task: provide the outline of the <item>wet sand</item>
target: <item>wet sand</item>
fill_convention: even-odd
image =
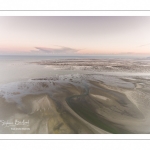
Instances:
[[[95,73],[93,72],[86,72],[81,74],[59,75],[51,77],[41,78],[36,78],[26,81],[4,84],[0,86],[0,133],[15,133],[48,134],[99,134],[114,133],[118,134],[127,133],[135,133],[139,134],[146,133],[150,133],[150,93],[149,95],[150,87],[150,78],[147,76],[143,76],[115,75]],[[16,124],[17,121],[24,122],[20,125]],[[39,65],[52,65],[48,63],[46,63]],[[85,64],[85,61],[76,63],[79,63]],[[115,62],[111,61],[110,65]],[[90,63],[87,60],[86,63]],[[121,63],[120,61],[115,63]]]

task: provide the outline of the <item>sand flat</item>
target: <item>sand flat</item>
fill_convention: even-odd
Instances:
[[[0,133],[23,133],[66,134],[66,133],[73,134],[89,134],[96,133],[100,134],[111,133],[150,133],[150,97],[150,82],[149,78],[150,68],[149,62],[140,60],[131,59],[127,60],[113,59],[89,59],[83,60],[79,59],[67,60],[48,60],[32,62],[27,64],[26,68],[30,65],[30,70],[35,68],[35,72],[26,79],[20,80],[20,75],[16,73],[15,79],[18,78],[18,80],[11,83],[7,82],[0,85],[0,120],[8,120],[14,122],[15,119],[22,120],[29,120],[30,124],[30,130],[23,131],[15,131],[8,128],[4,128],[0,123]],[[22,63],[19,68],[23,65]]]

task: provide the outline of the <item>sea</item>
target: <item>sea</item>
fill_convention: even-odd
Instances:
[[[80,59],[84,60],[89,59],[145,59],[149,57],[147,56],[139,56],[119,55],[101,55],[93,56],[95,55],[81,56],[54,56],[40,55],[42,56],[32,55],[0,55],[0,85],[3,84],[11,82],[21,81],[25,81],[30,79],[39,78],[44,78],[53,76],[58,75],[64,75],[68,74],[79,73],[79,71],[73,70],[64,70],[58,69],[54,67],[46,65],[40,65],[33,62],[37,62],[45,60],[65,60]]]

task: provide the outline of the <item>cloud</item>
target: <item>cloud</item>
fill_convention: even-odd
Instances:
[[[68,47],[64,47],[60,46],[57,48],[51,48],[39,47],[35,47],[37,51],[43,52],[46,53],[76,53],[80,50],[76,49],[75,49]]]
[[[138,47],[142,47],[150,45],[150,43],[149,43],[142,45],[138,46]]]

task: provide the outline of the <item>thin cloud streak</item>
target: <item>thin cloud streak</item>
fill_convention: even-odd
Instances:
[[[149,43],[142,45],[138,46],[138,47],[142,47],[150,45],[150,43]]]
[[[37,51],[43,52],[46,53],[76,53],[80,50],[76,49],[73,48],[60,46],[59,48],[53,48],[39,47],[35,47]]]

